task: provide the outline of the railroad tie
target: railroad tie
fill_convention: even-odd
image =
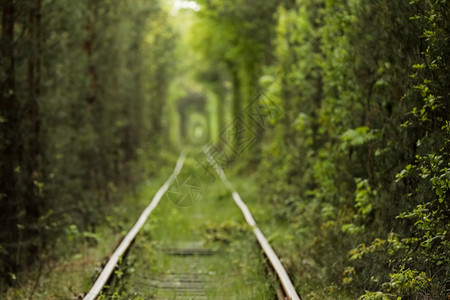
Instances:
[[[214,287],[216,279],[216,274],[208,269],[208,258],[218,254],[219,250],[204,247],[200,242],[172,242],[168,245],[177,245],[169,247],[161,246],[157,248],[157,259],[163,264],[157,269],[164,269],[164,271],[151,272],[140,270],[139,274],[135,274],[135,278],[132,282],[134,292],[140,295],[144,295],[145,299],[154,299],[161,300],[166,299],[199,300],[208,299],[206,290]]]

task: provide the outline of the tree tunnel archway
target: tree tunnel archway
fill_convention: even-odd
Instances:
[[[189,91],[186,96],[180,97],[177,101],[177,111],[180,119],[179,126],[179,135],[183,144],[199,145],[207,143],[210,138],[210,118],[206,106],[206,96],[200,93]]]

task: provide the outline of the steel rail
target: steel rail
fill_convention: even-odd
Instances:
[[[157,192],[148,206],[144,210],[135,224],[130,230],[112,255],[95,282],[88,294],[84,298],[84,300],[94,300],[100,293],[107,282],[120,258],[126,251],[138,233],[145,223],[149,216],[156,207],[181,170],[186,156],[186,152],[182,152],[177,161],[176,167],[169,178]]]
[[[257,240],[278,276],[284,291],[289,300],[300,300],[301,298],[297,293],[287,273],[280,260],[273,249],[270,245],[262,232],[257,225],[249,209],[226,176],[221,166],[210,156],[208,152],[203,151],[211,166],[213,166],[221,179],[228,189],[232,192],[232,196],[236,204],[240,209],[246,221],[252,228]]]

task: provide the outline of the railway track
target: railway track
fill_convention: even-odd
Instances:
[[[240,264],[231,253],[239,251],[239,255],[251,256],[253,260],[266,260],[271,266],[266,266],[270,273],[276,274],[276,282],[271,285],[277,291],[273,293],[279,299],[287,299],[296,300],[300,298],[280,260],[257,225],[249,209],[227,178],[221,166],[205,153],[209,162],[214,168],[222,182],[230,192],[235,203],[241,212],[247,224],[257,241],[260,251],[256,251],[255,247],[248,247],[242,244],[234,248],[225,244],[219,247],[206,244],[200,240],[186,239],[178,235],[175,240],[167,240],[163,243],[155,241],[149,246],[147,241],[145,247],[151,248],[152,261],[148,263],[140,263],[140,259],[146,260],[140,253],[134,258],[136,262],[127,284],[128,295],[140,295],[142,299],[195,299],[199,300],[208,299],[262,299],[258,293],[248,288],[253,285],[251,276],[247,276],[244,271],[240,273],[231,273],[232,264]],[[113,253],[84,299],[89,300],[97,299],[116,271],[117,266],[130,250],[138,234],[144,227],[151,214],[159,204],[162,198],[168,191],[172,184],[179,184],[177,176],[181,173],[187,153],[182,153],[178,159],[175,169],[164,184],[157,192],[150,203]],[[253,239],[248,238],[243,243],[251,244]],[[210,265],[221,265],[214,269]],[[253,273],[262,273],[258,270]],[[236,293],[241,295],[232,295]]]

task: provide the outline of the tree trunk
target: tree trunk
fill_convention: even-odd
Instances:
[[[242,109],[241,84],[239,76],[239,71],[235,66],[230,63],[229,68],[231,74],[233,91],[233,106],[232,104],[233,123],[232,128],[228,128],[227,131],[232,130],[235,132],[228,132],[227,141],[225,141],[233,150],[235,156],[240,156],[243,150],[243,141],[245,132],[243,130],[243,126]],[[228,140],[229,134],[231,134],[231,138]]]
[[[28,134],[24,137],[27,141],[24,147],[23,158],[25,190],[25,211],[29,225],[35,225],[38,221],[40,214],[42,210],[40,197],[41,191],[39,191],[38,184],[43,181],[40,175],[39,166],[39,156],[41,151],[40,144],[40,127],[39,106],[38,102],[40,94],[40,60],[41,56],[40,37],[40,20],[41,0],[36,0],[34,7],[29,11],[28,30],[28,38],[30,42],[30,54],[28,58],[27,66],[28,95],[26,105],[27,116],[26,125]],[[28,264],[34,259],[33,255],[38,254],[38,243],[30,243],[27,252]],[[26,238],[33,238],[39,234],[39,229],[34,226],[30,226],[34,229],[26,229]]]
[[[0,244],[4,244],[5,240],[9,245],[18,237],[18,228],[16,222],[17,212],[15,208],[17,203],[14,198],[16,193],[16,172],[14,171],[17,165],[17,153],[18,127],[15,74],[15,57],[14,38],[15,16],[15,7],[12,0],[2,2],[2,23],[1,52],[3,59],[3,64],[5,79],[1,82],[0,117],[0,132],[1,136],[0,143],[0,152],[1,157],[0,166],[0,226],[2,230],[0,237]],[[4,261],[3,265],[0,272],[0,277],[5,278],[9,272],[14,272],[16,265],[12,257],[15,252],[13,246],[6,246],[2,245],[5,249],[10,260],[0,256],[0,261]]]

